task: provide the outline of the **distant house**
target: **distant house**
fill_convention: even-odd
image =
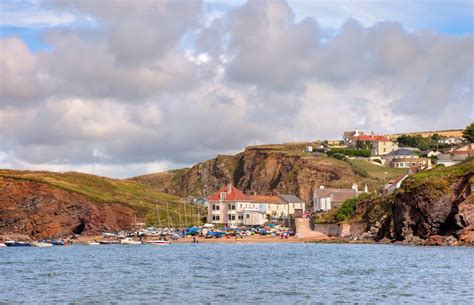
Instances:
[[[389,165],[389,164],[393,159],[398,158],[418,158],[418,154],[414,151],[410,149],[403,148],[399,148],[391,152],[384,156],[384,158],[387,164]]]
[[[446,137],[448,138],[443,138],[437,141],[439,142],[437,143],[446,144],[452,145],[459,144],[463,143],[464,139],[461,137]]]
[[[301,199],[294,195],[288,194],[280,194],[279,196],[282,200],[288,204],[288,214],[296,217],[300,217],[305,211],[305,202]]]
[[[401,157],[403,158],[394,158],[389,162],[389,166],[396,168],[412,168],[422,169],[431,168],[431,159],[429,158],[423,158],[415,157],[405,158]]]
[[[193,198],[191,202],[192,204],[204,207],[207,207],[207,200],[203,198]]]
[[[356,197],[360,192],[358,190],[357,184],[354,183],[352,188],[350,189],[325,188],[324,186],[320,186],[319,188],[315,188],[313,194],[313,208],[314,212],[322,212],[329,211],[334,208],[338,208],[345,200],[350,199]],[[365,186],[364,192],[368,192],[367,186]]]
[[[404,174],[404,175],[398,177],[388,182],[384,187],[384,193],[388,194],[392,193],[401,186],[401,183],[409,176],[408,174]]]
[[[343,134],[343,143],[345,147],[355,147],[355,142],[353,142],[353,138],[356,137],[363,135],[364,135],[364,132],[358,131],[357,127],[355,131],[345,131]]]
[[[428,150],[423,150],[425,151],[420,151],[420,155],[425,156],[431,158],[431,157],[435,157],[441,154],[442,153],[438,151]]]
[[[353,147],[370,149],[372,156],[382,156],[387,154],[397,149],[398,145],[394,142],[384,136],[376,135],[373,134],[369,135],[362,135],[353,137],[352,142]]]
[[[470,144],[465,145],[456,149],[454,149],[447,153],[438,155],[437,162],[437,164],[442,164],[446,166],[451,166],[456,164],[470,157],[474,157],[474,143],[470,143]]]

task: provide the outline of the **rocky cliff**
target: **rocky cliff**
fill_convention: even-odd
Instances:
[[[269,145],[248,147],[245,151],[234,156],[219,156],[211,160],[197,164],[190,169],[186,169],[142,176],[132,179],[161,191],[176,194],[184,197],[190,195],[205,197],[219,189],[223,185],[230,182],[243,191],[252,192],[257,192],[262,194],[274,192],[295,194],[307,202],[311,202],[313,188],[322,185],[338,187],[351,187],[352,183],[358,182],[361,187],[366,183],[372,188],[380,185],[382,181],[366,176],[360,175],[349,163],[331,158],[316,156],[312,154],[304,153],[304,145]]]
[[[81,195],[63,190],[53,188],[45,184],[31,181],[20,181],[13,179],[0,178],[0,234],[24,234],[34,238],[65,237],[74,234],[82,234],[91,235],[106,231],[118,231],[131,228],[134,220],[135,214],[131,208],[121,204],[115,204],[99,205],[90,201]]]
[[[370,235],[377,240],[387,238],[393,241],[420,244],[436,244],[467,243],[474,244],[474,158],[455,166],[447,168],[441,167],[417,174],[405,180],[399,190],[392,196],[380,196],[361,200],[358,205],[353,220],[366,222],[371,229],[369,231]]]

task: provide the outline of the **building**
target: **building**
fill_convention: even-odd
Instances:
[[[438,151],[429,150],[425,150],[420,152],[420,155],[425,156],[430,158],[432,157],[436,157],[442,153]]]
[[[438,143],[452,145],[459,144],[463,143],[464,139],[461,137],[446,137],[448,138],[443,138],[439,140],[438,139]]]
[[[393,159],[398,158],[418,158],[418,154],[413,150],[405,148],[400,148],[391,152],[384,156],[384,159],[387,164],[389,164]]]
[[[263,225],[267,220],[267,214],[274,218],[295,216],[295,214],[303,213],[305,209],[305,202],[293,195],[262,195],[252,194],[254,195],[245,194],[230,184],[228,184],[212,195],[208,197],[208,223],[223,224],[230,226],[249,225]]]
[[[388,194],[392,193],[401,186],[402,182],[410,175],[407,174],[405,174],[401,176],[388,182],[384,187],[384,193]]]
[[[447,153],[438,155],[437,162],[437,164],[442,164],[446,166],[451,166],[456,164],[470,157],[474,157],[474,143],[471,143],[460,147],[456,149],[454,149]]]
[[[343,145],[346,147],[354,147],[355,145],[355,143],[353,143],[353,139],[354,137],[358,137],[365,134],[363,133],[365,132],[358,131],[357,127],[355,131],[345,131],[343,134]]]
[[[410,168],[412,167],[420,169],[431,168],[431,159],[429,158],[421,158],[417,157],[412,157],[408,158],[400,157],[394,158],[389,162],[389,166],[396,168]]]
[[[313,208],[314,212],[322,212],[329,211],[334,208],[338,208],[345,200],[353,198],[357,196],[361,193],[358,190],[357,184],[354,183],[351,189],[326,188],[323,186],[314,189],[313,196]],[[368,192],[367,186],[365,186],[364,192]]]
[[[387,154],[397,149],[398,149],[398,144],[394,142],[384,136],[376,135],[372,134],[370,135],[366,135],[354,136],[351,143],[353,147],[363,149],[369,149],[372,156],[382,156]]]

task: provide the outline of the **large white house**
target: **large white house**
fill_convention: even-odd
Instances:
[[[228,184],[212,195],[208,197],[208,223],[223,224],[230,226],[249,225],[263,225],[267,220],[267,214],[274,218],[302,215],[305,210],[305,202],[293,195],[247,195],[232,185]]]

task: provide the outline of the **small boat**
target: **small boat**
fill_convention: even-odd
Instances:
[[[147,244],[158,245],[169,245],[170,243],[169,241],[161,240],[149,240],[151,241],[146,241]]]
[[[103,240],[99,241],[99,244],[107,245],[114,244],[120,244],[120,241],[116,240]]]
[[[142,243],[143,242],[134,240],[131,238],[125,238],[123,239],[122,239],[120,243],[123,244],[129,245],[133,245],[142,244]]]
[[[31,243],[31,245],[34,247],[51,247],[54,245],[51,243],[40,241],[36,241]]]
[[[26,242],[17,241],[13,241],[9,240],[10,241],[5,241],[4,244],[9,247],[27,247],[31,246],[31,244]]]
[[[7,247],[5,246],[7,245],[2,242],[0,242],[0,247]]]
[[[87,245],[96,246],[94,245],[99,245],[101,244],[95,241],[89,241],[85,244]]]

